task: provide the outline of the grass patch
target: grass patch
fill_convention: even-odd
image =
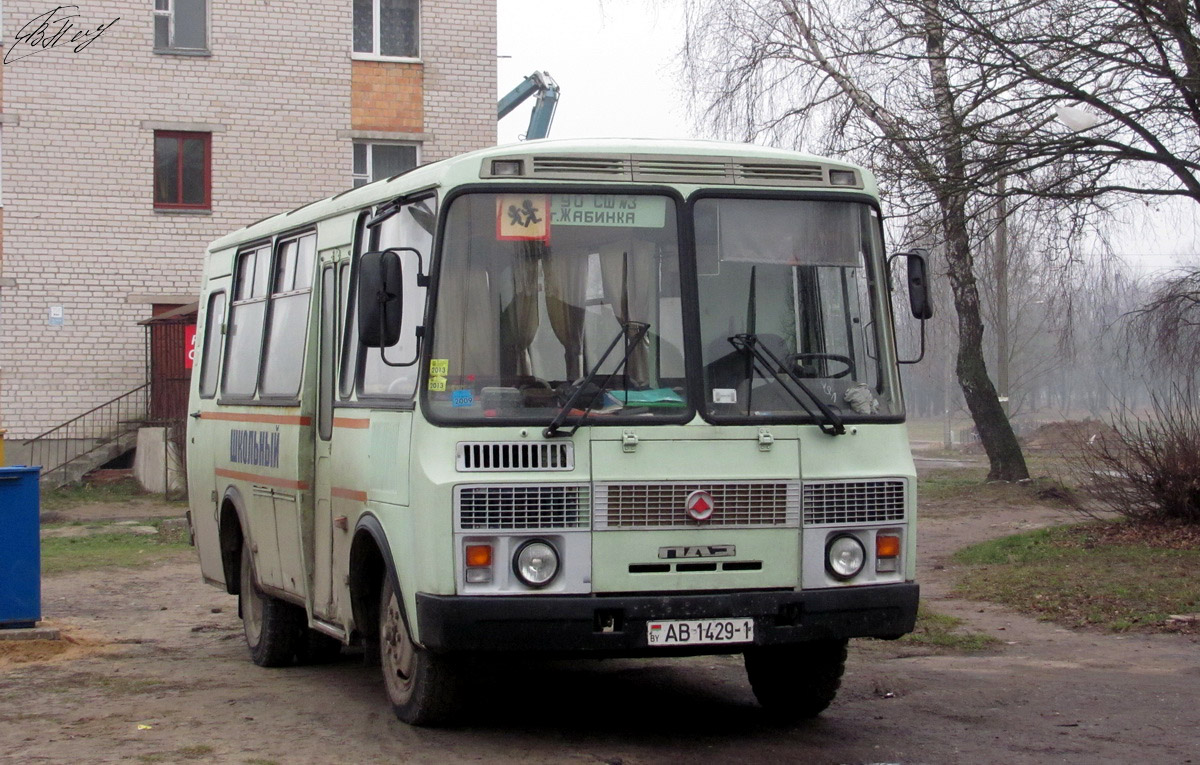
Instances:
[[[1070,492],[1056,479],[1043,477],[1020,483],[1002,482],[987,482],[987,467],[955,467],[951,468],[934,468],[921,471],[918,478],[918,498],[920,502],[968,502],[974,505],[981,503],[1002,504],[1037,504],[1058,507],[1066,506],[1065,498]],[[1030,472],[1036,474],[1031,464]]]
[[[133,478],[112,483],[93,485],[82,484],[52,489],[44,489],[41,493],[41,506],[43,510],[56,510],[73,507],[82,504],[106,502],[118,503],[138,499],[145,499],[157,496],[147,493]]]
[[[41,544],[42,572],[46,575],[50,575],[93,568],[143,566],[174,558],[191,549],[186,540],[186,532],[174,531],[152,535],[143,535],[117,531],[112,531],[79,536],[45,538]]]
[[[195,745],[181,748],[177,750],[151,753],[137,756],[139,761],[148,763],[169,762],[177,762],[187,760],[194,760],[207,757],[215,752],[212,746],[205,745]]]
[[[957,589],[967,597],[1001,603],[1026,613],[1073,627],[1094,627],[1115,632],[1168,630],[1168,615],[1200,612],[1200,548],[1171,549],[1156,542],[1154,534],[1129,533],[1130,524],[1105,522],[1036,530],[970,546],[955,554],[956,561],[966,566]]]
[[[919,607],[916,625],[913,632],[901,638],[901,642],[911,644],[965,652],[976,652],[989,649],[1000,643],[997,639],[983,633],[962,630],[963,620],[932,611],[922,602]]]
[[[985,485],[987,468],[935,468],[927,471],[922,471],[918,478],[918,500],[944,500],[962,498],[980,490]]]

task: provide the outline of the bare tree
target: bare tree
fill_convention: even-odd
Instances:
[[[1171,372],[1186,378],[1194,378],[1200,369],[1200,268],[1181,271],[1160,281],[1148,300],[1131,313],[1130,331],[1134,343],[1140,342],[1157,350],[1159,363]]]
[[[1061,195],[1096,197],[1115,191],[1157,196],[1184,196],[1200,202],[1200,4],[1192,0],[941,0],[931,8],[948,34],[969,40],[971,44],[949,55],[969,58],[969,66],[1003,86],[1003,108],[995,112],[995,124],[976,136],[982,143],[1017,149],[1024,167],[1088,156],[1114,170],[1104,182],[1056,189]],[[1016,186],[1014,191],[1046,194],[1048,190]]]
[[[707,104],[706,118],[721,132],[748,140],[765,140],[858,157],[879,170],[890,208],[918,223],[909,227],[913,240],[936,240],[943,248],[957,315],[957,379],[990,463],[989,478],[1011,480],[1028,477],[1021,450],[989,376],[983,352],[984,335],[974,249],[988,236],[997,180],[1020,172],[1020,197],[1010,189],[1015,205],[1037,198],[1030,190],[1046,189],[1064,193],[1087,186],[1091,174],[1107,168],[1102,159],[1066,168],[1067,161],[1027,163],[1016,141],[1000,146],[994,140],[1006,125],[1028,132],[1024,121],[1005,108],[1004,95],[1009,83],[972,63],[971,40],[947,25],[939,0],[849,0],[835,5],[809,0],[689,0],[687,66],[699,103]]]

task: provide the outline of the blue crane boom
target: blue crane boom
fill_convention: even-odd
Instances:
[[[560,94],[560,88],[547,71],[535,71],[511,91],[498,101],[498,120],[503,118],[531,96],[536,95],[536,100],[525,136],[526,140],[545,138],[549,132]]]

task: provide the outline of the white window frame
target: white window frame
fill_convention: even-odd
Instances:
[[[165,48],[154,45],[154,52],[161,53],[205,54],[211,52],[211,12],[213,0],[205,0],[205,42],[203,48],[184,48],[175,46],[175,0],[154,0],[153,16],[156,22],[159,17],[165,17],[168,21],[168,44]]]
[[[366,185],[383,178],[372,178],[373,158],[373,147],[380,145],[413,147],[415,151],[415,167],[421,165],[421,144],[417,142],[405,141],[367,140],[358,139],[352,142],[352,186],[357,187],[359,179],[364,181],[361,185]],[[358,173],[354,171],[353,162],[353,146],[362,145],[366,147],[366,173]]]
[[[417,50],[415,56],[397,56],[381,54],[380,33],[381,26],[380,21],[381,17],[380,8],[381,0],[372,0],[372,52],[356,52],[353,47],[353,27],[352,29],[351,52],[351,58],[357,60],[387,61],[421,63],[421,51],[424,40],[424,36],[421,21],[421,15],[423,0],[415,0],[417,7]],[[352,17],[352,27],[354,22]]]

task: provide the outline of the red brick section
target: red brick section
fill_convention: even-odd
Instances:
[[[352,64],[351,103],[351,129],[420,133],[424,131],[423,94],[423,65],[419,63],[384,62],[355,60]]]

